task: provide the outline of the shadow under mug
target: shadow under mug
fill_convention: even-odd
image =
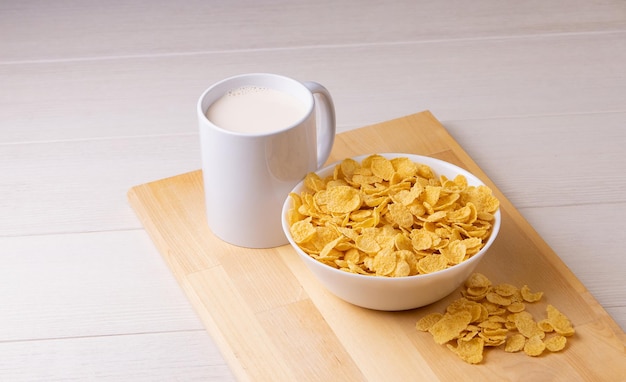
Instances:
[[[202,165],[207,221],[212,232],[222,240],[234,245],[251,248],[268,248],[283,245],[288,243],[281,224],[281,212],[282,206],[290,191],[310,172],[319,169],[327,160],[333,145],[336,131],[335,109],[331,96],[327,89],[315,82],[302,82],[280,75],[264,73],[250,73],[227,78],[209,87],[201,96],[197,104],[202,158]],[[306,110],[297,122],[286,128],[257,133],[245,133],[228,130],[218,126],[208,119],[206,115],[208,108],[227,93],[243,87],[251,87],[272,89],[289,94],[302,102]]]

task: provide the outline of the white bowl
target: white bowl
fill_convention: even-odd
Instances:
[[[315,260],[306,253],[294,242],[290,232],[286,216],[292,205],[292,199],[288,197],[283,205],[282,216],[282,223],[284,231],[290,243],[320,283],[336,296],[348,302],[361,307],[377,310],[390,311],[407,310],[427,305],[439,300],[450,294],[468,278],[485,255],[496,238],[498,234],[501,222],[501,215],[499,209],[494,215],[493,227],[487,242],[479,252],[461,263],[434,273],[402,277],[385,277],[364,275],[346,272],[332,267]],[[387,158],[406,157],[415,162],[430,166],[437,176],[444,175],[451,179],[460,174],[465,176],[469,185],[477,186],[485,184],[467,171],[455,165],[438,159],[410,154],[396,153],[378,154]],[[334,167],[341,162],[337,162],[317,171],[322,178],[333,174]],[[304,185],[302,181],[291,191],[300,194],[304,189]],[[367,155],[352,158],[360,163]]]

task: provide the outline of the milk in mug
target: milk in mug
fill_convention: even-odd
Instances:
[[[254,86],[244,86],[228,92],[212,104],[207,111],[206,117],[218,127],[234,132],[246,134],[263,134],[270,133],[284,129],[296,124],[308,113],[304,103],[291,94],[270,88]]]

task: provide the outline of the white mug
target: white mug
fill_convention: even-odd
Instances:
[[[302,180],[307,173],[319,169],[327,160],[334,142],[336,128],[334,104],[328,90],[316,82],[300,82],[280,75],[261,73],[252,73],[227,78],[213,85],[202,94],[197,105],[202,156],[202,165],[207,221],[210,229],[219,239],[238,246],[252,248],[269,248],[289,243],[281,227],[281,210],[285,199],[296,184]],[[296,102],[298,107],[279,106],[276,112],[266,113],[276,104],[271,104],[275,92]],[[291,115],[291,120],[273,120],[273,117],[286,117]],[[250,98],[227,98],[250,93]],[[259,107],[259,102],[266,106]]]

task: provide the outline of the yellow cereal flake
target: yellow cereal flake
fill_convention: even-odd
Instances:
[[[381,248],[379,244],[376,240],[375,236],[371,235],[364,235],[366,234],[356,237],[355,242],[356,248],[365,253],[374,255],[379,252]]]
[[[432,334],[436,343],[443,344],[457,338],[462,331],[466,328],[471,321],[471,314],[466,311],[460,311],[452,314],[447,313],[438,321],[433,325],[432,325],[428,331]]]
[[[413,178],[417,175],[418,169],[418,165],[412,161],[408,158],[404,157],[391,158],[391,162],[397,174],[403,179],[409,179]]]
[[[461,263],[464,259],[467,251],[465,244],[460,240],[455,240],[451,242],[445,247],[440,250],[441,254],[447,259],[449,264],[457,264]]]
[[[510,353],[522,351],[526,343],[526,338],[521,334],[517,333],[508,337],[504,350],[507,352],[512,352]]]
[[[522,302],[516,301],[507,306],[507,310],[510,312],[514,313],[518,313],[524,311],[525,309],[525,304]]]
[[[525,311],[514,314],[514,322],[516,327],[519,332],[527,338],[532,338],[530,337],[537,336],[542,338],[546,335],[539,327],[535,321],[530,313]]]
[[[418,271],[422,274],[427,274],[436,272],[440,270],[446,269],[448,265],[448,260],[444,256],[440,255],[429,255],[422,258],[418,261],[417,266]]]
[[[463,360],[468,363],[472,364],[476,364],[480,363],[483,359],[484,340],[478,337],[474,337],[468,340],[457,340],[457,346],[455,347],[447,343],[447,347],[459,356]]]
[[[512,301],[510,298],[507,298],[500,295],[494,292],[489,292],[491,293],[487,293],[486,297],[487,301],[497,305],[506,307],[507,306],[511,305]]]
[[[315,173],[308,173],[304,179],[304,183],[307,188],[314,191],[317,191],[325,189],[325,182]]]
[[[429,331],[429,329],[443,317],[443,314],[436,312],[435,312],[421,318],[416,324],[416,329],[419,331],[425,331],[423,332]]]
[[[484,331],[479,333],[478,332],[478,336],[483,339],[484,343],[485,346],[496,347],[497,347],[505,343],[506,339],[506,335],[490,335],[486,333]]]
[[[565,336],[569,336],[574,335],[575,331],[569,319],[553,306],[549,304],[546,309],[548,318],[547,319],[553,328],[555,332],[561,335]]]
[[[336,214],[348,213],[359,209],[362,202],[360,194],[357,190],[349,186],[337,186],[326,190],[327,196],[327,206],[328,210],[331,214],[335,213]]]
[[[552,352],[557,352],[563,350],[565,347],[567,342],[567,338],[565,336],[559,335],[554,335],[544,341],[547,350],[548,350]]]
[[[374,257],[373,265],[377,275],[383,276],[387,276],[392,274],[396,267],[397,263],[397,257],[395,252],[391,249],[387,249],[378,252]]]
[[[464,341],[468,341],[472,339],[477,336],[479,332],[479,328],[473,325],[468,325],[468,327],[459,335],[458,340]]]
[[[527,340],[524,346],[524,352],[528,355],[533,357],[538,356],[542,354],[546,347],[546,346],[542,339],[539,335],[534,335]]]
[[[433,248],[433,245],[435,237],[434,234],[429,231],[425,230],[414,230],[410,232],[411,243],[415,251],[424,251]]]
[[[388,207],[388,211],[387,220],[395,226],[409,229],[413,226],[415,217],[405,205],[401,204],[389,204]]]
[[[545,332],[545,333],[549,333],[554,331],[554,328],[548,319],[547,318],[537,322],[537,324],[541,330]]]
[[[530,302],[535,302],[539,301],[542,297],[544,292],[540,292],[532,293],[527,285],[525,285],[520,289],[522,297],[525,301]]]
[[[487,187],[469,187],[466,179],[462,174],[450,179],[444,176],[437,176],[429,166],[414,162],[406,157],[388,158],[375,154],[365,158],[360,162],[347,158],[334,167],[333,175],[323,178],[315,173],[308,173],[303,181],[304,189],[300,194],[291,193],[292,207],[286,214],[292,238],[301,249],[315,259],[348,272],[389,277],[401,277],[436,272],[466,261],[482,249],[492,230],[493,213],[497,210],[498,202]],[[392,261],[393,255],[386,253],[374,262],[379,252],[389,250],[389,243],[397,250],[413,252],[412,256],[403,255]],[[347,251],[354,248],[369,256],[360,256],[357,262],[346,259]],[[321,228],[331,230],[334,234],[320,233]],[[329,252],[338,258],[330,261]]]
[[[299,221],[290,226],[290,231],[292,236],[295,242],[299,244],[309,241],[316,233],[315,227],[311,223],[311,217]]]
[[[416,322],[416,330],[424,332],[429,332],[437,344],[443,344],[465,362],[475,364],[483,362],[485,349],[502,348],[505,352],[514,353],[523,351],[527,356],[536,357],[542,355],[546,349],[550,352],[560,352],[566,347],[567,337],[573,335],[575,331],[569,319],[552,305],[547,305],[545,318],[538,321],[526,310],[526,305],[539,301],[543,294],[539,292],[532,293],[527,285],[521,288],[505,283],[493,285],[487,277],[480,273],[474,273],[466,280],[461,289],[461,297],[451,302],[446,308],[444,313],[430,313]],[[546,338],[546,333],[550,333]]]
[[[518,290],[518,288],[513,285],[505,283],[498,285],[494,287],[493,291],[497,294],[504,297],[510,297],[514,295]]]
[[[378,155],[376,155],[371,158],[370,167],[373,175],[377,176],[383,179],[383,181],[388,181],[392,178],[395,173],[395,170],[390,160]]]
[[[473,273],[465,282],[464,284],[466,288],[470,289],[471,288],[487,288],[491,286],[492,284],[490,280],[484,275],[480,273]]]

